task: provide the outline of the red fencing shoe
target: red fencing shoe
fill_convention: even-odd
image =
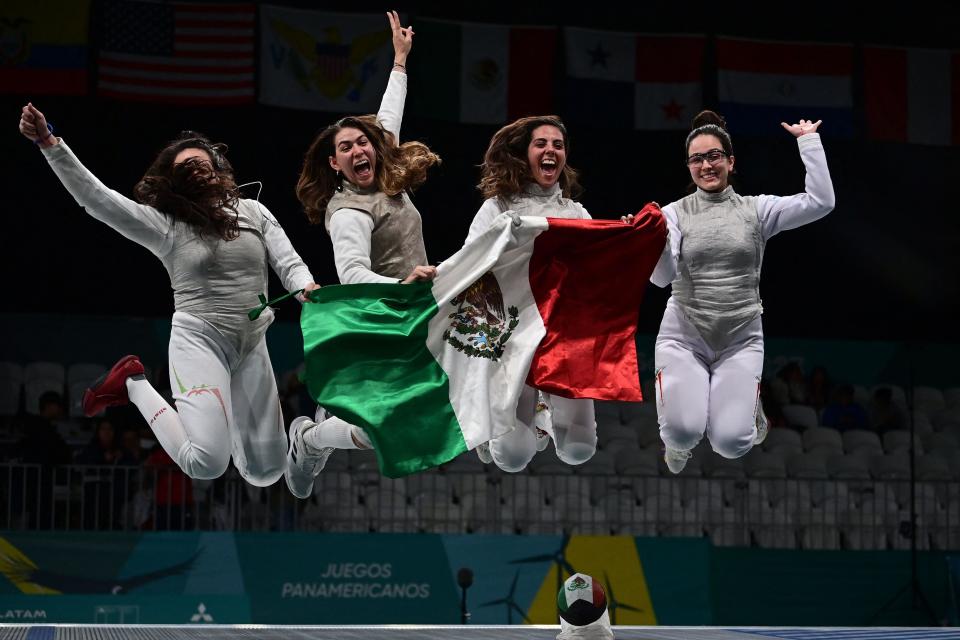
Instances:
[[[144,366],[136,355],[127,355],[119,360],[107,373],[94,382],[92,386],[85,390],[82,402],[82,408],[85,416],[92,417],[108,407],[127,404],[129,400],[126,385],[127,377],[144,374]]]

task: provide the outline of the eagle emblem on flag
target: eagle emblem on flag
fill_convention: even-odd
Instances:
[[[503,296],[498,281],[492,272],[488,272],[451,300],[450,304],[457,309],[447,316],[452,320],[449,327],[443,334],[444,340],[459,351],[470,357],[478,357],[498,361],[502,355],[506,344],[519,323],[519,309],[514,305],[505,310]]]
[[[273,30],[289,49],[286,65],[304,89],[317,91],[323,96],[331,99],[345,97],[352,101],[357,101],[366,82],[375,75],[377,68],[376,54],[392,40],[390,30],[380,30],[349,39],[344,37],[336,26],[329,27],[317,38],[310,32],[275,19],[270,23]]]

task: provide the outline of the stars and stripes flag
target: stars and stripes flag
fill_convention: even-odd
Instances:
[[[189,104],[236,104],[253,102],[255,96],[254,53],[256,9],[252,3],[223,4],[207,3],[162,3],[134,0],[114,0],[104,4],[100,22],[102,46],[98,56],[98,94],[126,100]]]

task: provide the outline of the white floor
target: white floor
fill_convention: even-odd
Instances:
[[[559,631],[557,626],[430,626],[408,625],[382,626],[328,626],[206,625],[184,626],[134,625],[119,626],[97,625],[0,625],[0,640],[184,640],[245,638],[271,640],[553,640]],[[622,626],[614,628],[617,640],[947,640],[960,640],[960,629],[935,628],[807,628],[769,627],[720,628],[714,627],[649,627]]]

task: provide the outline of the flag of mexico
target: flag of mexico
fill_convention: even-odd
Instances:
[[[313,291],[301,315],[306,367],[304,379],[312,397],[332,414],[364,429],[372,440],[383,475],[397,477],[436,466],[515,428],[517,402],[524,382],[564,397],[641,401],[635,337],[639,307],[649,277],[665,245],[666,226],[658,206],[649,203],[630,224],[607,220],[574,220],[500,215],[485,233],[439,265],[433,282],[329,286]]]

